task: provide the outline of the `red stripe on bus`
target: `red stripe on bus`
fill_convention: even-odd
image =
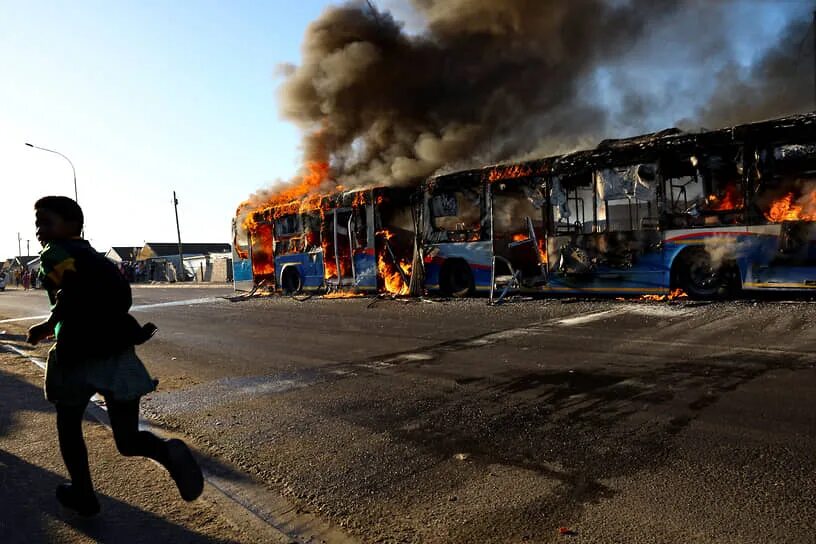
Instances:
[[[709,232],[701,232],[691,233],[666,239],[665,241],[668,242],[693,238],[699,238],[717,236],[747,236],[751,235],[756,236],[761,235],[761,233],[726,231],[711,231]]]

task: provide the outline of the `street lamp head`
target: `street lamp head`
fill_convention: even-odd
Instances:
[[[33,144],[29,143],[26,142],[25,145],[29,147],[34,147]]]

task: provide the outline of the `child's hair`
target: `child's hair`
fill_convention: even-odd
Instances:
[[[76,233],[78,236],[81,232],[84,224],[84,216],[81,208],[76,201],[68,197],[62,196],[47,196],[39,199],[35,204],[34,210],[48,210],[58,215],[66,222],[75,222],[77,226]]]

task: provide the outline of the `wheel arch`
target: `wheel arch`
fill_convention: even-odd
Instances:
[[[300,263],[286,263],[281,266],[279,277],[279,285],[281,290],[284,291],[284,278],[287,273],[293,273],[297,275],[298,281],[298,288],[291,294],[295,294],[303,289],[304,283],[304,274],[302,273]]]

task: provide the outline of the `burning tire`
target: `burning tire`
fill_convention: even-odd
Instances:
[[[674,267],[674,284],[686,292],[691,299],[704,300],[715,300],[725,298],[734,293],[738,287],[738,276],[735,263],[729,262],[722,263],[718,266],[714,265],[708,252],[700,248],[687,250],[677,258]]]
[[[302,289],[302,280],[300,274],[296,268],[291,266],[282,271],[281,282],[281,289],[284,294],[289,295],[294,295],[300,293]]]
[[[440,273],[440,289],[443,295],[459,298],[472,295],[475,291],[475,285],[472,271],[465,261],[458,259],[452,259],[445,263]]]

